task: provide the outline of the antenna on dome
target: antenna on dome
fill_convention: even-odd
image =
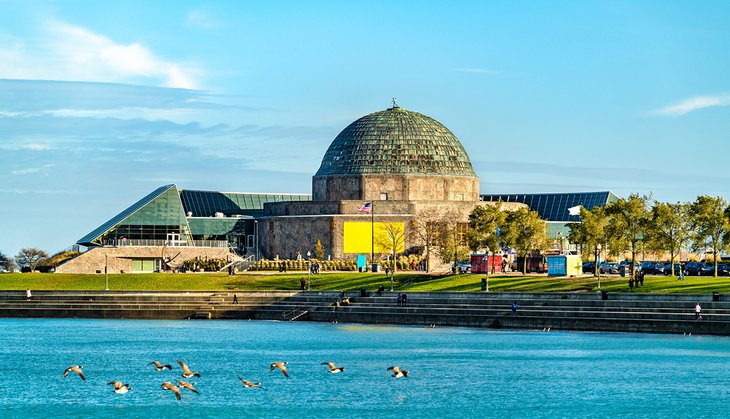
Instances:
[[[393,97],[392,100],[392,108],[399,108],[399,106],[397,104],[397,98]]]

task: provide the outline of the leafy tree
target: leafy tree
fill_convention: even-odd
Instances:
[[[521,208],[517,210],[509,213],[506,216],[504,232],[502,232],[503,240],[523,256],[523,272],[527,272],[527,262],[529,251],[542,251],[546,249],[548,241],[545,221],[541,219],[536,211],[531,211],[525,208]]]
[[[690,215],[692,230],[692,237],[695,250],[704,250],[711,248],[713,252],[714,276],[717,277],[717,257],[720,251],[724,250],[727,246],[728,241],[725,239],[730,229],[730,218],[728,218],[728,206],[726,201],[720,197],[712,197],[704,195],[697,197],[695,201],[690,204]]]
[[[647,204],[649,197],[636,194],[631,194],[627,200],[622,198],[615,202],[606,205],[605,210],[610,218],[610,222],[607,228],[612,255],[622,253],[628,250],[631,254],[631,273],[633,277],[636,274],[633,268],[636,262],[636,254],[639,250],[640,244],[643,240],[648,218],[648,211]]]
[[[501,248],[499,241],[500,237],[497,232],[503,228],[507,215],[501,208],[501,201],[495,205],[476,206],[469,215],[469,232],[468,237],[469,247],[474,251],[481,249],[485,249],[493,254]]]
[[[388,222],[383,225],[384,234],[377,236],[378,243],[377,241],[378,248],[385,249],[389,249],[392,255],[391,264],[391,273],[390,278],[391,292],[394,288],[394,281],[393,276],[396,271],[397,266],[396,261],[398,252],[403,248],[405,237],[405,232],[404,223],[400,222]]]
[[[647,242],[652,249],[663,252],[669,252],[670,256],[671,275],[675,276],[674,267],[675,256],[677,256],[681,250],[682,246],[688,238],[690,226],[687,215],[689,210],[689,205],[685,203],[664,203],[655,201],[650,211],[646,232]]]
[[[0,252],[0,268],[2,268],[6,271],[13,271],[15,268],[15,263],[13,259]]]
[[[599,260],[602,247],[605,248],[607,241],[607,228],[609,220],[604,207],[595,207],[590,211],[581,206],[580,211],[581,222],[572,224],[569,227],[571,231],[569,237],[570,241],[574,243],[581,243],[593,253],[595,264],[594,271],[594,275],[598,276],[600,285],[600,275]]]
[[[324,247],[319,238],[315,244],[315,256],[319,261],[324,260]]]
[[[48,258],[48,254],[44,251],[40,249],[36,248],[22,248],[16,256],[15,260],[18,266],[23,267],[28,267],[31,271],[35,270],[39,263]]]

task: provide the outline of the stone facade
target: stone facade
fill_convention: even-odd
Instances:
[[[381,194],[387,194],[387,200],[404,201],[416,201],[420,200],[439,201],[479,201],[479,181],[477,177],[434,175],[369,175],[345,176],[332,175],[328,176],[314,176],[312,183],[312,201],[361,200],[370,201],[383,199]]]
[[[173,269],[181,266],[184,261],[199,258],[241,260],[238,256],[230,252],[228,248],[198,247],[171,247],[143,246],[138,247],[128,246],[121,247],[99,247],[91,248],[86,252],[64,263],[56,268],[56,273],[104,273],[104,267],[108,266],[108,273],[132,273],[132,264],[134,259],[163,259],[163,253],[165,258],[175,258],[169,264]]]

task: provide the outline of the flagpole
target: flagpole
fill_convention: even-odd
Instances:
[[[374,201],[371,201],[371,270],[374,265]]]

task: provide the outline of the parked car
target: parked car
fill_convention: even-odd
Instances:
[[[699,276],[703,275],[703,270],[708,273],[708,266],[701,262],[688,262],[684,268],[684,274],[687,276]]]
[[[585,273],[594,273],[595,271],[595,262],[589,261],[588,262],[584,262],[582,265],[582,272]]]
[[[730,266],[726,263],[718,263],[718,267],[717,274],[719,276],[730,276]],[[714,264],[705,264],[705,267],[702,272],[702,276],[714,276]]]
[[[457,262],[457,267],[458,273],[471,273],[471,263],[465,262],[459,262],[458,264]]]
[[[619,264],[614,262],[604,262],[599,265],[599,269],[600,273],[607,274],[618,274],[619,272]]]
[[[663,274],[665,265],[659,262],[653,261],[644,261],[640,266],[640,270],[646,275],[656,275]]]
[[[672,274],[672,270],[671,263],[667,263],[664,267],[663,269],[663,273],[666,277]],[[675,276],[679,276],[679,272],[683,269],[680,263],[674,263],[674,274]]]

